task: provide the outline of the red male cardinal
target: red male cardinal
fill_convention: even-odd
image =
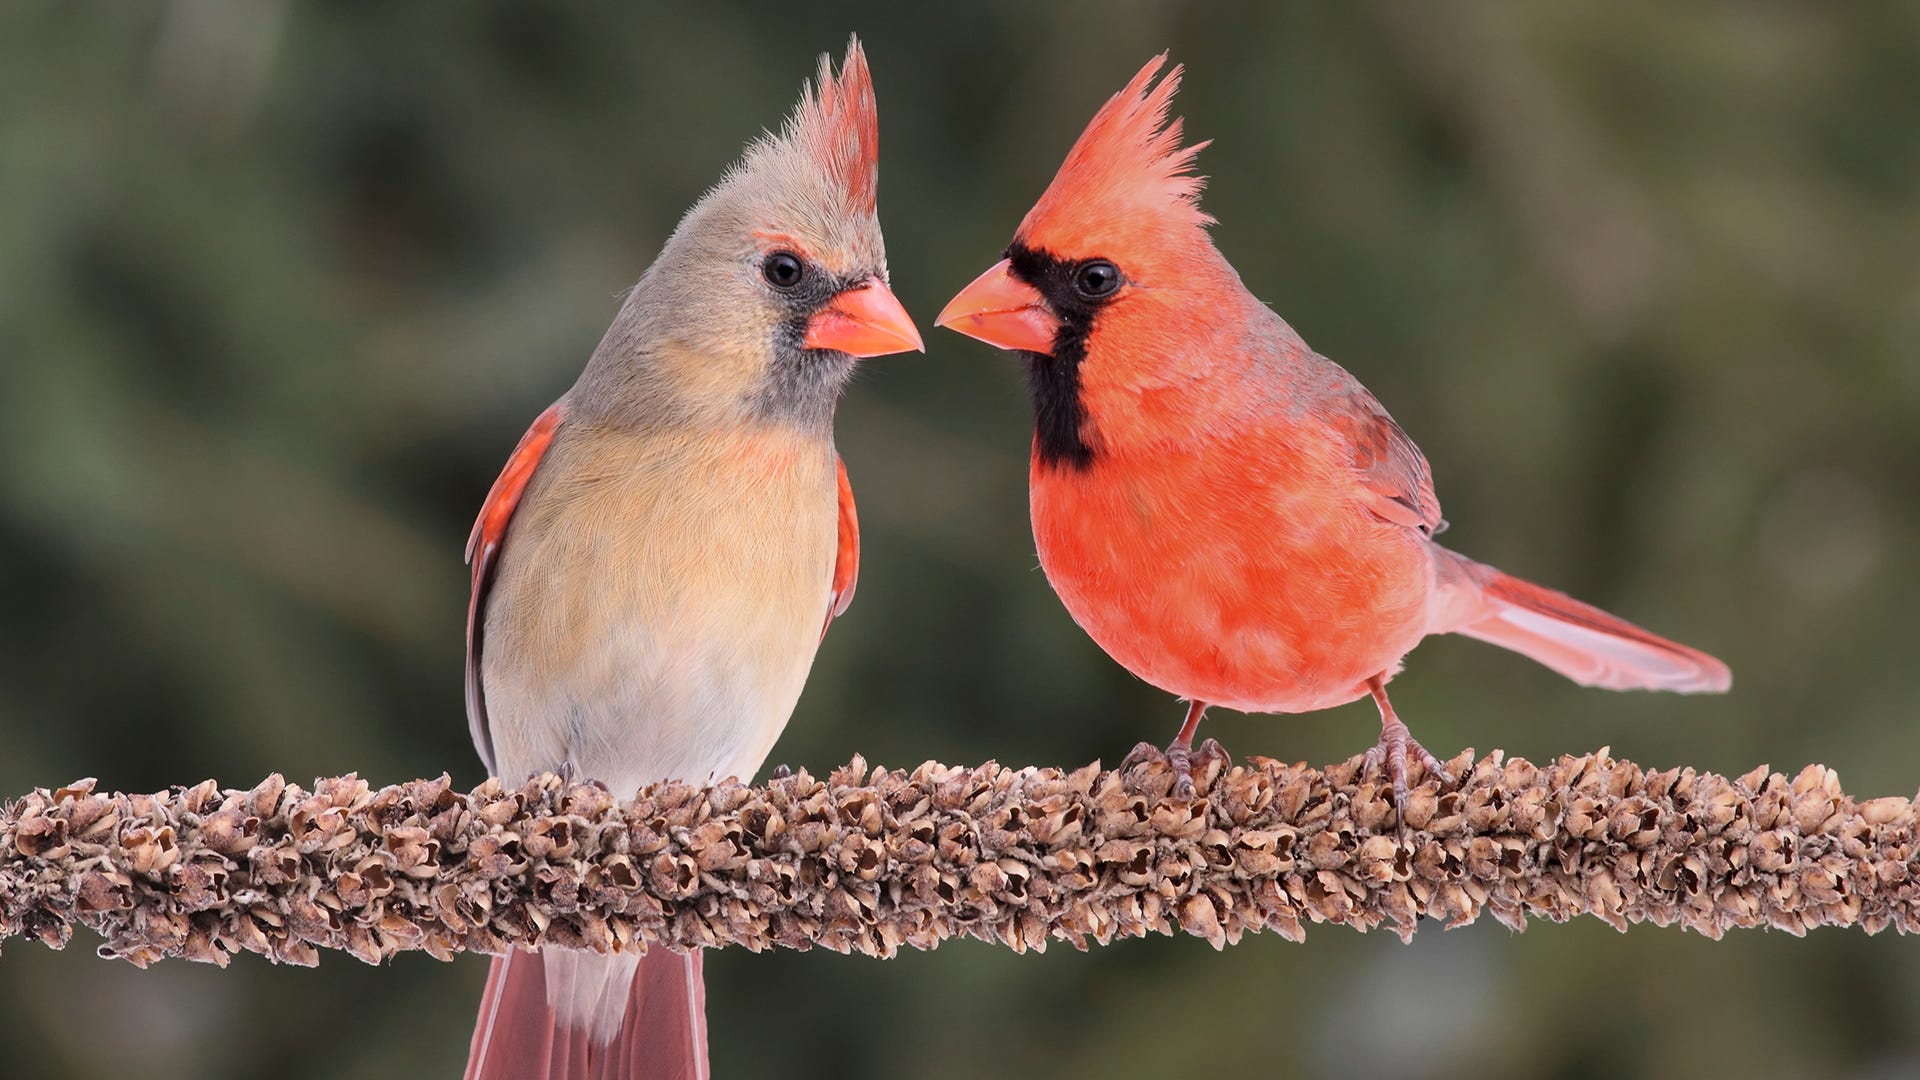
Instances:
[[[854,40],[837,76],[823,55],[817,83],[778,135],[765,137],[689,211],[625,302],[576,384],[527,432],[488,496],[468,545],[472,574],[466,677],[468,713],[477,749],[493,773],[509,780],[564,768],[627,796],[651,781],[753,775],[788,721],[828,622],[847,607],[854,590],[859,548],[854,503],[831,433],[836,402],[856,359],[923,348],[918,332],[891,292],[876,207],[877,110],[865,57]],[[551,948],[493,960],[465,1075],[487,1080],[708,1076],[700,955],[666,951],[604,955]]]
[[[1181,148],[1181,121],[1166,122],[1180,67],[1152,86],[1165,54],[1151,61],[1095,116],[999,261],[952,300],[935,321],[1026,358],[1037,422],[1031,462],[1031,511],[1041,566],[1073,617],[1115,660],[1146,681],[1192,703],[1168,752],[1179,793],[1191,795],[1192,739],[1205,708],[1215,704],[1244,711],[1298,713],[1372,696],[1382,716],[1382,734],[1366,764],[1385,769],[1404,805],[1410,751],[1437,777],[1445,772],[1397,719],[1384,690],[1406,655],[1426,635],[1456,631],[1520,652],[1585,685],[1711,693],[1728,689],[1731,674],[1721,662],[1565,596],[1457,555],[1430,539],[1444,526],[1427,462],[1413,442],[1350,373],[1310,349],[1288,324],[1253,296],[1211,241],[1190,163],[1204,144]]]

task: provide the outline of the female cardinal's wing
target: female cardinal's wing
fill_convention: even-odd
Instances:
[[[496,770],[482,684],[482,630],[485,619],[485,603],[492,584],[505,535],[525,489],[559,427],[562,409],[558,402],[542,413],[521,439],[488,494],[466,545],[466,559],[472,568],[465,674],[466,703],[473,743],[490,773]]]
[[[822,638],[833,619],[843,613],[850,605],[857,585],[859,554],[859,540],[857,515],[844,461],[836,454],[838,489],[838,540],[831,588],[829,609],[822,627]]]
[[[1330,424],[1351,448],[1367,508],[1380,519],[1417,529],[1428,537],[1446,529],[1428,462],[1412,440],[1370,393],[1356,384],[1329,413]]]

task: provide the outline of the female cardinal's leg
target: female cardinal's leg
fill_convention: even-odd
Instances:
[[[1381,715],[1382,729],[1378,743],[1366,753],[1362,766],[1370,771],[1383,769],[1392,782],[1397,810],[1404,812],[1408,793],[1407,760],[1409,752],[1418,756],[1430,776],[1445,782],[1450,777],[1441,762],[1412,737],[1408,728],[1397,716],[1385,692],[1385,677],[1381,675],[1366,680],[1368,687]]]
[[[1159,759],[1166,761],[1173,768],[1175,780],[1173,794],[1180,798],[1191,798],[1195,790],[1192,778],[1192,768],[1195,751],[1193,741],[1198,725],[1208,706],[1205,702],[1193,701],[1189,705],[1185,720],[1175,739],[1164,752],[1149,742],[1140,742],[1123,760],[1120,767],[1122,773],[1137,761]],[[1230,760],[1223,747],[1215,740],[1210,738],[1201,744],[1197,752],[1203,760],[1217,758],[1224,763]]]

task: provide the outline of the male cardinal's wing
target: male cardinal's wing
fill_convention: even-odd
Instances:
[[[859,539],[856,509],[844,462],[836,453],[838,488],[838,540],[831,589],[829,610],[823,623],[822,638],[834,618],[845,612],[850,605],[857,585],[859,554]]]
[[[1330,424],[1351,448],[1363,498],[1369,510],[1383,520],[1413,528],[1430,537],[1445,529],[1428,462],[1418,447],[1369,392],[1355,384],[1329,413]]]
[[[470,728],[475,747],[490,773],[496,770],[482,684],[482,630],[485,619],[485,603],[493,582],[504,537],[520,500],[543,455],[551,443],[561,419],[561,406],[558,402],[542,413],[521,439],[488,494],[472,530],[466,548],[466,559],[471,566],[471,589],[467,631],[465,690]]]

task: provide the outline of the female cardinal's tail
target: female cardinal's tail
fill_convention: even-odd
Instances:
[[[472,1042],[465,1080],[705,1080],[709,1077],[700,953],[677,954],[660,947],[642,956],[598,954],[551,949],[540,953],[518,951],[493,959]]]
[[[1655,689],[1687,693],[1727,691],[1732,681],[1728,667],[1712,656],[1661,637],[1564,594],[1510,576],[1437,546],[1438,589],[1433,632],[1456,632],[1521,653],[1583,685],[1614,689]]]

